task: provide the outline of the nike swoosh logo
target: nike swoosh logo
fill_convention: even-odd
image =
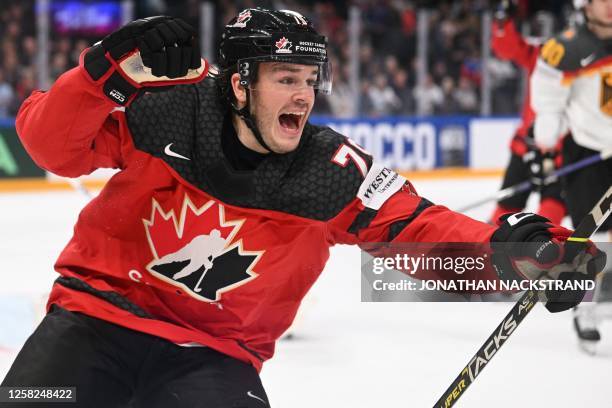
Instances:
[[[580,63],[582,67],[584,67],[590,64],[595,58],[595,53],[593,53],[588,56],[580,60]]]
[[[186,160],[190,160],[190,159],[171,150],[171,145],[172,147],[173,143],[171,143],[167,145],[164,150],[164,153],[169,156],[178,158]]]
[[[262,398],[261,398],[255,395],[250,391],[248,391],[247,394],[250,397],[260,401],[265,405],[267,406],[266,400],[265,402]]]

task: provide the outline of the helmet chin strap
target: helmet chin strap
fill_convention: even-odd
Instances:
[[[250,92],[249,88],[246,88],[247,91],[246,96],[246,105],[240,110],[233,102],[231,105],[233,111],[242,119],[253,134],[255,138],[260,145],[262,147],[270,153],[272,154],[276,154],[265,142],[255,122],[255,118],[253,116],[250,112],[249,108],[250,104]]]

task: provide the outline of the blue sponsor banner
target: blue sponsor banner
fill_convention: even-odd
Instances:
[[[14,119],[8,118],[2,118],[0,121],[0,179],[9,178],[40,177],[45,177],[45,172],[36,165],[29,156],[22,145],[17,135],[15,128],[15,123]]]
[[[386,167],[402,170],[426,170],[440,167],[461,166],[470,166],[469,152],[470,139],[469,135],[470,123],[474,117],[468,116],[359,118],[341,119],[329,116],[312,116],[310,122],[317,125],[326,125],[354,140],[372,154],[376,160]]]
[[[0,127],[14,127],[15,125],[15,119],[13,118],[0,118]]]

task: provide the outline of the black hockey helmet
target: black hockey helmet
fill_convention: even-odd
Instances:
[[[319,77],[314,87],[318,91],[328,95],[331,91],[332,80],[330,64],[327,55],[327,41],[325,36],[319,35],[313,27],[311,22],[299,13],[289,10],[270,10],[259,8],[244,9],[226,25],[220,42],[218,64],[222,71],[227,70],[240,73],[241,85],[247,87],[256,80],[258,62],[275,61],[319,66]]]

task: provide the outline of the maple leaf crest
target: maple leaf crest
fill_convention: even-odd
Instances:
[[[186,194],[178,218],[173,208],[166,212],[156,200],[152,199],[151,217],[143,220],[148,242],[154,259],[146,266],[147,270],[156,277],[173,285],[182,287],[189,294],[201,300],[212,302],[218,301],[222,293],[248,282],[258,276],[252,269],[264,251],[244,251],[242,240],[233,241],[245,220],[225,220],[225,206],[211,199],[198,208]]]
[[[239,14],[237,19],[237,23],[244,23],[250,19],[252,15],[251,14],[250,10],[245,10]]]
[[[287,49],[291,48],[291,42],[285,37],[283,37],[277,41],[276,42],[275,44],[278,50],[289,50]]]
[[[233,27],[242,28],[246,27],[248,20],[249,22],[252,16],[251,11],[247,9],[248,10],[244,10],[240,13],[236,19],[236,21],[232,24],[227,25],[227,27]]]

